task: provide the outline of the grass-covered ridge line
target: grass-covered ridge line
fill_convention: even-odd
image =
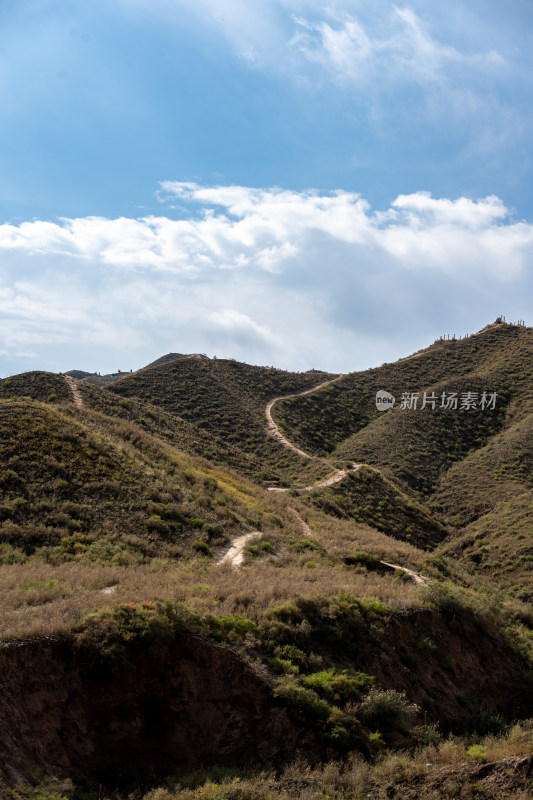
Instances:
[[[375,395],[378,390],[385,389],[400,399],[402,392],[421,392],[454,379],[466,384],[471,380],[483,383],[482,389],[507,393],[520,398],[520,407],[515,410],[520,415],[528,409],[532,410],[533,396],[531,386],[533,347],[533,330],[503,324],[491,327],[475,336],[459,341],[437,342],[414,356],[362,372],[349,374],[318,394],[284,401],[275,407],[275,419],[300,447],[309,452],[324,456],[333,452],[351,436],[357,433],[380,416],[375,406]],[[477,390],[472,384],[467,390]]]
[[[299,392],[313,387],[333,376],[323,372],[290,373],[271,367],[258,367],[240,363],[233,360],[188,358],[167,363],[126,376],[108,387],[108,391],[123,397],[138,397],[177,415],[250,455],[261,460],[256,478],[268,480],[297,471],[306,462],[266,434],[265,404],[274,397]]]

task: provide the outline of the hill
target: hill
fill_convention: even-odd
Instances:
[[[182,556],[193,545],[205,551],[249,530],[253,525],[268,529],[269,523],[260,519],[275,511],[266,495],[264,507],[258,499],[256,489],[225,474],[217,481],[217,472],[167,445],[125,420],[103,418],[85,409],[81,419],[75,419],[69,409],[27,400],[10,399],[0,403],[0,457],[3,465],[0,546],[4,564],[36,553],[50,563],[61,563],[67,560],[132,564],[149,562],[153,558]]]
[[[286,479],[304,466],[307,462],[292,451],[280,446],[267,432],[265,424],[265,406],[272,397],[291,394],[311,388],[333,376],[321,372],[291,373],[269,367],[256,367],[230,360],[187,357],[142,370],[122,378],[108,387],[111,392],[123,398],[138,398],[179,416],[259,461],[256,478],[268,482]]]
[[[431,522],[428,529],[449,529],[442,551],[464,562],[469,569],[497,579],[504,589],[525,600],[532,598],[533,582],[528,550],[531,527],[528,518],[528,493],[533,483],[531,425],[533,402],[533,330],[499,322],[461,341],[440,341],[406,359],[365,372],[348,375],[316,394],[278,402],[273,412],[284,433],[299,446],[330,459],[367,464],[374,469],[373,484],[378,480],[376,470],[396,488],[396,498],[392,504],[390,493],[372,491],[354,505],[348,495],[339,504],[339,495],[348,490],[344,482],[327,491],[338,508],[393,534],[402,535],[390,518],[401,520],[396,508],[402,494],[422,505]],[[377,411],[374,399],[378,390],[385,389],[400,399],[405,393],[418,395],[417,409],[402,408],[400,402],[384,413]],[[471,392],[476,399],[476,408],[460,409],[461,398]],[[447,399],[454,393],[458,400],[457,408],[441,408],[443,394]],[[496,393],[494,408],[481,408],[481,397]],[[417,522],[406,527],[422,543]],[[424,393],[436,401],[422,408]]]
[[[532,380],[533,330],[505,324],[499,324],[490,327],[469,338],[439,342],[405,359],[360,373],[351,373],[318,394],[289,400],[276,405],[276,417],[283,429],[290,431],[292,438],[304,449],[322,456],[335,453],[337,448],[341,456],[356,453],[358,441],[350,439],[375,421],[382,425],[389,414],[382,415],[376,410],[375,399],[377,391],[385,389],[400,399],[404,393],[419,393],[421,406],[424,391],[444,390],[455,381],[459,390],[476,391],[476,387],[498,392],[498,408],[509,407],[509,417],[520,416],[532,410],[533,398]],[[392,413],[399,414],[396,406]]]
[[[191,354],[187,355],[176,353],[168,353],[145,366],[143,369],[148,369],[165,364],[170,363],[177,360],[185,358],[201,358],[203,357],[208,358],[205,356],[200,356],[200,354]]]
[[[395,364],[340,377],[319,372],[297,373],[171,353],[133,374],[121,374],[107,386],[94,386],[89,379],[35,372],[0,381],[0,664],[5,691],[0,699],[0,792],[11,800],[94,800],[103,793],[156,800],[263,797],[329,797],[444,796],[514,797],[527,790],[533,730],[525,720],[532,706],[533,620],[527,601],[531,599],[532,406],[531,331],[497,324],[460,343],[439,342]],[[436,393],[497,391],[494,409],[395,409],[377,412],[376,390]]]

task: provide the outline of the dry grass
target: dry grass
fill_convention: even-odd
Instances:
[[[533,720],[515,726],[499,738],[489,737],[481,742],[494,769],[479,771],[479,764],[465,755],[470,742],[462,739],[447,739],[439,745],[419,749],[414,753],[398,753],[386,752],[373,763],[364,760],[358,755],[352,755],[345,762],[333,761],[313,767],[301,758],[289,765],[278,775],[273,771],[252,772],[221,767],[175,777],[168,780],[165,787],[154,788],[145,794],[139,789],[127,795],[128,800],[383,800],[389,797],[404,797],[410,800],[439,800],[452,797],[461,800],[475,796],[485,797],[489,800],[529,800],[531,796],[526,770],[517,771],[520,760],[533,752]],[[74,791],[73,781],[44,778],[36,788],[27,787],[23,793],[11,795],[18,800],[39,800],[44,797],[53,800],[71,800],[82,795]],[[125,800],[126,795],[100,791],[82,796],[92,800]]]
[[[3,611],[0,627],[0,635],[3,639],[65,632],[89,610],[103,608],[123,602],[140,602],[158,597],[182,601],[199,612],[238,613],[257,619],[271,603],[293,598],[296,594],[306,598],[349,592],[357,596],[378,599],[394,609],[419,603],[413,585],[399,575],[368,572],[364,567],[345,566],[342,558],[358,551],[365,551],[379,558],[435,577],[440,573],[427,562],[427,553],[366,526],[347,520],[337,520],[320,511],[305,506],[296,498],[266,492],[227,470],[204,468],[199,472],[198,460],[179,453],[179,465],[200,480],[203,474],[216,478],[228,501],[252,516],[263,509],[262,524],[263,538],[271,542],[274,551],[252,561],[237,572],[214,561],[224,551],[214,548],[213,558],[197,557],[190,560],[155,559],[147,565],[90,564],[81,562],[45,563],[36,554],[24,563],[0,565],[0,599]],[[145,446],[135,448],[141,453],[155,446],[161,449],[161,458],[171,461],[178,456],[166,443],[156,442],[142,431],[134,433]],[[129,457],[133,453],[132,444],[114,422],[113,440]],[[97,413],[85,413],[88,428],[100,424]],[[296,507],[311,530],[311,538],[292,511]],[[111,586],[115,587],[110,594],[103,591]]]
[[[144,796],[144,800],[261,800],[325,800],[363,800],[402,796],[440,800],[445,797],[470,797],[477,793],[482,796],[525,800],[531,796],[528,790],[526,773],[521,779],[516,773],[516,758],[528,756],[533,752],[533,722],[515,726],[501,737],[489,737],[480,743],[490,762],[500,762],[500,780],[491,785],[491,774],[476,774],[474,761],[467,756],[469,741],[462,739],[447,739],[438,745],[422,748],[413,754],[388,752],[372,764],[355,755],[344,763],[333,761],[314,768],[301,759],[286,767],[280,777],[268,773],[228,777],[215,770],[209,776],[200,774],[178,777],[175,789],[156,788]],[[480,789],[471,790],[471,785]]]
[[[324,593],[331,594],[350,592],[357,596],[378,599],[393,607],[403,607],[418,603],[411,587],[391,575],[355,572],[318,563],[312,569],[303,565],[293,565],[290,570],[277,567],[276,561],[261,561],[236,571],[227,566],[219,566],[202,557],[182,564],[119,567],[68,563],[55,566],[36,562],[0,566],[0,601],[3,611],[0,623],[0,638],[5,639],[55,634],[68,631],[89,610],[106,608],[125,602],[137,603],[159,597],[180,601],[200,613],[241,613],[258,622],[270,604],[300,596],[306,598],[315,598]],[[115,587],[111,593],[104,592],[111,587]]]
[[[222,551],[214,552],[214,558],[198,557],[188,560],[156,560],[147,565],[86,564],[74,562],[47,564],[35,557],[21,564],[0,564],[0,600],[3,612],[0,622],[0,636],[4,639],[66,632],[89,610],[106,608],[124,602],[137,603],[157,597],[180,601],[200,613],[239,613],[258,622],[269,605],[296,597],[311,598],[348,592],[358,597],[378,599],[393,609],[422,605],[415,586],[399,573],[368,572],[364,566],[346,566],[341,559],[357,551],[363,551],[390,562],[416,570],[431,577],[439,576],[439,571],[429,563],[427,554],[411,545],[349,520],[335,520],[320,512],[301,505],[295,499],[284,496],[269,496],[271,507],[282,522],[283,527],[272,526],[261,536],[272,543],[273,551],[253,560],[238,570],[214,562]],[[313,533],[311,538],[289,510],[296,506]]]

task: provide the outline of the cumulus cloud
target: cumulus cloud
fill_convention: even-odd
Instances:
[[[46,222],[38,221],[0,225],[0,251],[23,251],[30,255],[61,255],[84,261],[95,261],[116,269],[187,274],[193,279],[205,273],[244,270],[284,273],[309,260],[317,246],[325,252],[343,246],[344,255],[372,251],[395,257],[397,268],[440,268],[443,249],[457,254],[455,261],[450,261],[449,268],[461,272],[465,266],[460,251],[469,251],[469,269],[475,269],[481,255],[484,265],[489,261],[495,275],[505,276],[509,269],[520,270],[533,242],[533,225],[511,221],[509,211],[498,197],[490,196],[477,200],[463,197],[455,199],[437,198],[426,192],[398,196],[387,210],[375,213],[359,194],[343,191],[324,193],[310,191],[296,192],[277,188],[259,189],[236,186],[201,186],[193,183],[163,182],[164,197],[185,203],[190,215],[183,220],[163,216],[134,219],[93,217]],[[421,261],[420,253],[429,243],[431,247]]]
[[[360,194],[345,192],[295,191],[234,186],[203,186],[188,182],[164,182],[159,198],[168,205],[167,214],[136,219],[94,217],[0,225],[0,348],[12,352],[49,346],[82,347],[127,353],[132,348],[149,359],[169,350],[218,353],[257,362],[300,368],[321,365],[338,370],[371,365],[372,358],[384,360],[380,342],[388,342],[410,314],[412,333],[431,330],[439,317],[460,320],[474,309],[480,324],[502,312],[500,301],[525,302],[532,290],[533,225],[514,218],[499,198],[436,198],[424,192],[398,196],[388,209],[374,211]],[[521,306],[514,316],[527,316]],[[403,353],[410,349],[406,338]]]

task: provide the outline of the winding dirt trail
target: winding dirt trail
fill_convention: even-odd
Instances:
[[[83,400],[76,381],[73,377],[64,375],[65,380],[71,394],[73,403],[79,408],[83,408],[84,406]]]
[[[339,374],[338,376],[322,383],[305,391],[289,395],[273,398],[267,405],[265,411],[267,422],[267,427],[269,434],[286,446],[304,458],[311,459],[315,457],[302,450],[285,438],[272,417],[272,409],[275,404],[282,400],[290,399],[310,394],[315,392],[341,379],[345,375]]]
[[[303,533],[307,536],[312,536],[312,530],[299,513],[294,507],[291,507],[290,510],[297,519],[302,529]]]
[[[238,537],[234,539],[229,549],[222,557],[217,560],[217,564],[230,564],[233,568],[237,568],[242,565],[244,558],[244,547],[249,541],[262,535],[259,531],[253,531]]]
[[[268,432],[281,443],[303,457],[310,459],[317,458],[305,452],[289,441],[280,431],[272,416],[272,409],[276,402],[313,393],[345,377],[341,374],[335,378],[324,382],[312,388],[299,393],[275,398],[268,402],[265,410]],[[244,548],[247,542],[261,535],[257,530],[235,538],[230,548],[216,563],[221,564],[229,563],[234,569],[242,565],[244,558]],[[341,481],[351,471],[355,471],[361,468],[363,464],[353,462],[352,470],[344,469],[338,470],[333,474],[312,486],[304,487],[306,491],[331,486]],[[412,580],[416,585],[427,585],[430,579],[418,573],[405,567],[380,560],[382,565],[394,571],[400,570]],[[296,517],[305,536],[313,536],[313,531],[294,507],[290,507],[291,513]],[[288,492],[290,488],[274,487],[268,487],[269,491],[282,492]],[[326,459],[321,459],[324,463],[329,464]]]
[[[429,583],[429,579],[417,572],[406,567],[381,560],[379,563],[393,571],[401,570],[406,575],[417,585],[424,586]],[[313,536],[313,531],[295,508],[291,506],[290,510],[297,519],[305,536]]]
[[[323,488],[333,485],[341,481],[349,472],[356,471],[364,465],[354,462],[351,468],[338,470],[332,475],[310,486],[303,487],[300,491],[310,491],[314,489]],[[284,487],[268,487],[268,491],[279,492],[286,492],[290,491],[290,488]]]
[[[429,582],[429,578],[426,577],[417,572],[404,567],[387,562],[383,561],[380,561],[381,564],[393,570],[402,570],[415,584],[423,586],[427,585]]]

